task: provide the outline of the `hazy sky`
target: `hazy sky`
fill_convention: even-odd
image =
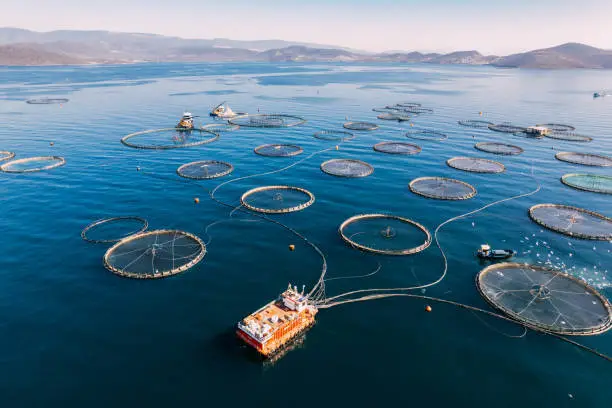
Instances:
[[[216,0],[109,0],[88,2],[81,0],[5,0],[0,15],[0,26],[20,27],[40,31],[60,29],[99,29],[117,31],[156,33],[192,38],[279,39],[340,45],[373,51],[396,50],[442,51],[476,49],[484,53],[504,54],[556,45],[566,42],[580,42],[612,50],[612,0],[335,0]]]

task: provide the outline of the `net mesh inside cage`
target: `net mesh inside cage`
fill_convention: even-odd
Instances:
[[[612,157],[602,155],[585,153],[571,152],[560,152],[555,155],[556,159],[567,162],[575,164],[598,167],[607,167],[612,166]]]
[[[218,124],[210,124],[204,125],[203,124],[202,129],[208,130],[217,133],[230,132],[238,130],[240,126],[227,123],[220,123]]]
[[[590,142],[594,139],[592,137],[575,133],[573,132],[568,131],[564,132],[553,132],[546,135],[546,137],[553,139],[568,141],[579,142]]]
[[[272,157],[286,157],[295,156],[303,153],[303,149],[300,146],[288,144],[269,144],[265,145],[262,145],[255,148],[254,151],[257,155]]]
[[[393,215],[377,214],[365,214],[351,217],[343,222],[338,229],[343,240],[353,247],[364,251],[388,255],[408,255],[417,253],[426,249],[431,244],[431,234],[424,226],[410,219]]]
[[[500,173],[505,171],[505,166],[501,163],[494,161],[486,159],[466,157],[456,157],[448,160],[447,161],[448,166],[460,170],[469,172],[484,173]]]
[[[373,146],[374,150],[382,153],[404,155],[412,155],[420,153],[422,149],[420,146],[414,144],[401,142],[381,142]]]
[[[251,127],[274,128],[291,127],[301,125],[307,121],[303,118],[298,116],[285,114],[256,114],[252,115],[243,115],[232,118],[228,120],[228,123],[242,127]]]
[[[334,176],[351,178],[364,177],[368,176],[373,173],[374,169],[371,165],[363,161],[354,159],[332,159],[321,164],[321,170],[326,173]]]
[[[322,130],[314,133],[314,137],[321,140],[336,141],[344,141],[351,140],[355,137],[353,133],[347,131],[335,130]]]
[[[49,170],[58,167],[63,166],[66,162],[64,158],[57,156],[41,156],[39,157],[33,157],[7,161],[0,165],[0,171],[8,173],[28,173]]]
[[[612,177],[610,176],[590,174],[567,174],[562,176],[561,181],[566,185],[581,190],[606,194],[612,194]]]
[[[31,104],[60,104],[69,102],[69,99],[65,98],[38,98],[36,99],[32,99],[26,100],[26,103]]]
[[[420,106],[414,106],[410,107],[404,107],[403,109],[404,111],[409,113],[418,114],[433,113],[434,111],[433,109]]]
[[[205,161],[198,161],[185,164],[181,166],[177,169],[177,173],[182,177],[192,179],[210,179],[224,176],[232,172],[234,168],[231,164],[225,162],[213,160],[207,160]]]
[[[565,124],[551,123],[548,123],[544,124],[538,124],[535,126],[546,128],[553,132],[572,132],[576,130],[575,126]]]
[[[378,119],[383,120],[396,121],[400,122],[404,121],[408,121],[410,120],[410,116],[406,114],[398,112],[388,112],[386,113],[382,113],[377,116]]]
[[[434,141],[442,141],[447,139],[448,137],[446,134],[435,130],[427,129],[423,129],[421,130],[411,130],[406,132],[405,136],[409,138],[421,140]]]
[[[241,198],[241,202],[243,206],[253,211],[258,212],[272,214],[288,213],[302,210],[308,207],[314,203],[315,199],[314,195],[307,190],[299,187],[287,186],[265,186],[252,189],[243,194]]]
[[[533,221],[542,226],[559,233],[577,238],[593,240],[612,240],[612,219],[601,214],[585,209],[565,205],[551,204],[539,204],[529,208],[529,216]]]
[[[0,162],[4,161],[9,160],[15,157],[15,153],[7,151],[0,151]]]
[[[459,180],[440,177],[422,177],[414,180],[409,184],[410,190],[416,194],[421,195],[428,198],[448,200],[463,200],[471,198],[477,194],[477,192],[475,188],[469,184]]]
[[[141,149],[160,150],[191,147],[202,145],[213,142],[219,138],[219,134],[207,129],[190,129],[164,128],[137,132],[124,136],[120,141],[125,145],[129,147]]]
[[[489,129],[497,132],[506,133],[524,133],[527,129],[524,127],[513,125],[509,123],[501,123],[503,124],[499,124],[489,125],[488,127]]]
[[[133,216],[121,216],[102,219],[95,221],[82,230],[81,235],[82,239],[88,242],[97,243],[107,243],[116,242],[122,239],[145,231],[148,227],[148,223],[144,218]]]
[[[524,152],[522,148],[518,146],[500,143],[490,142],[480,142],[482,143],[477,143],[474,147],[478,150],[494,154],[503,155],[518,155]]]
[[[612,310],[608,301],[592,287],[570,275],[557,270],[534,265],[514,263],[503,263],[487,267],[478,274],[476,282],[479,291],[486,301],[509,317],[531,328],[559,334],[574,335],[590,335],[604,332],[611,328]]]
[[[370,131],[378,129],[378,125],[374,124],[375,123],[365,122],[354,121],[350,122],[343,123],[343,127],[350,130],[361,131]]]
[[[495,124],[493,123],[488,121],[482,120],[460,120],[459,119],[458,124],[462,126],[481,129],[486,129],[490,126]]]

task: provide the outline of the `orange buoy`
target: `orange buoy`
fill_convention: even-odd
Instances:
[[[339,150],[339,146],[337,144],[335,148],[337,149],[335,150]]]
[[[482,110],[480,113],[479,111],[479,115],[482,116],[483,114]]]
[[[195,203],[198,204],[199,204],[200,200],[198,197],[195,197],[194,200]]]
[[[295,245],[291,244],[289,246],[289,250],[292,251],[296,250],[295,249]]]
[[[415,125],[412,123],[410,123],[410,126],[413,127]]]
[[[425,309],[427,312],[431,312],[432,310],[431,306],[427,305],[425,308]]]

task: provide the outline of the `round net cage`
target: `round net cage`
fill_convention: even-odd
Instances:
[[[336,141],[346,141],[354,139],[354,134],[350,132],[337,130],[322,130],[314,133],[314,137],[321,140]]]
[[[354,216],[344,221],[339,228],[339,232],[343,240],[353,247],[364,251],[388,255],[406,255],[415,254],[424,250],[431,244],[431,234],[424,226],[410,219],[398,216],[381,214],[365,214]]]
[[[504,133],[522,133],[526,131],[525,127],[516,126],[508,123],[503,123],[501,124],[497,124],[489,125],[488,128],[493,131]]]
[[[389,154],[410,155],[418,154],[422,150],[420,146],[414,144],[401,142],[381,142],[373,146],[373,149],[376,151]]]
[[[411,102],[399,102],[401,103],[397,103],[395,106],[402,108],[419,108],[423,105],[421,103]]]
[[[241,127],[251,127],[272,128],[291,127],[300,125],[306,123],[305,119],[298,116],[283,114],[257,114],[253,115],[244,115],[235,117],[228,120],[229,123],[233,125],[237,125]]]
[[[218,124],[210,124],[204,125],[203,124],[202,129],[208,130],[217,133],[230,132],[238,130],[241,126],[231,124],[229,123],[220,123]]]
[[[399,112],[389,112],[387,113],[383,113],[377,116],[378,119],[385,120],[402,122],[403,121],[408,121],[410,120],[410,116]]]
[[[255,148],[254,152],[259,155],[271,157],[286,157],[295,156],[303,153],[303,149],[300,146],[288,144],[269,144],[265,145],[262,145]]]
[[[477,150],[500,155],[518,155],[524,152],[524,151],[521,147],[513,145],[500,143],[490,142],[482,142],[478,143],[474,146]]]
[[[551,230],[562,234],[577,238],[592,240],[612,240],[612,219],[601,214],[585,209],[565,205],[551,204],[539,204],[529,208],[529,215],[532,220],[538,224]]]
[[[378,125],[368,122],[361,122],[353,121],[351,122],[347,122],[343,124],[343,127],[350,130],[361,131],[370,131],[378,129]]]
[[[460,170],[469,172],[484,173],[501,173],[505,171],[505,166],[501,163],[494,161],[486,159],[479,158],[461,157],[455,157],[447,160],[447,165],[453,168]]]
[[[204,129],[188,129],[164,128],[137,132],[124,136],[120,141],[126,146],[141,149],[161,150],[190,147],[202,145],[213,142],[219,138],[219,134],[210,130]]]
[[[421,177],[410,182],[409,186],[410,190],[414,193],[428,198],[448,200],[462,200],[469,199],[475,196],[477,192],[475,188],[469,184],[459,180],[440,177]]]
[[[196,236],[186,232],[175,230],[156,230],[126,237],[115,244],[104,255],[104,264],[107,269],[118,275],[131,278],[152,279],[175,275],[188,270],[200,262],[206,253],[206,248],[201,239]]]
[[[252,189],[243,194],[241,198],[241,202],[244,207],[256,212],[272,214],[289,213],[303,210],[313,204],[315,200],[314,195],[306,189],[290,186],[265,186]]]
[[[209,179],[221,177],[231,173],[234,168],[230,163],[212,160],[208,160],[206,161],[198,161],[185,164],[179,167],[177,170],[178,175],[185,178],[201,180],[202,179]]]
[[[371,165],[363,161],[354,159],[332,159],[321,164],[321,170],[326,173],[334,176],[350,178],[366,177],[373,173],[374,169]]]
[[[612,194],[612,177],[610,176],[590,174],[567,174],[561,177],[562,183],[576,189],[606,194]]]
[[[529,264],[509,263],[502,263],[487,267],[477,274],[476,283],[479,291],[486,301],[512,319],[532,329],[567,335],[590,335],[602,333],[610,329],[612,322],[612,307],[605,297],[584,282],[570,275],[554,269]]]
[[[0,162],[4,161],[9,160],[15,157],[15,153],[7,151],[0,151]]]
[[[411,113],[416,114],[433,113],[434,111],[433,109],[420,106],[418,107],[407,107],[403,108],[405,111]]]
[[[406,132],[405,136],[413,139],[433,141],[442,141],[447,139],[448,137],[447,135],[441,132],[433,130],[427,129],[422,130],[411,130]]]
[[[66,103],[70,100],[66,98],[38,98],[36,99],[32,99],[26,100],[26,103],[31,104],[59,104]]]
[[[485,129],[489,127],[490,126],[494,125],[494,123],[488,121],[482,120],[460,120],[459,119],[458,124],[462,126],[481,129]]]
[[[106,243],[117,242],[127,237],[144,232],[148,227],[148,223],[144,218],[133,216],[124,216],[120,217],[116,217],[101,219],[94,222],[89,225],[82,230],[81,235],[82,239],[88,242],[97,243]]]
[[[572,132],[576,130],[575,126],[564,124],[552,123],[549,123],[545,124],[538,124],[535,126],[539,127],[543,127],[548,129],[553,132]]]
[[[403,110],[403,108],[396,106],[387,106],[383,107],[378,107],[372,108],[372,111],[382,113],[396,113],[402,110]]]
[[[64,158],[57,156],[43,156],[39,157],[33,157],[14,160],[6,162],[0,166],[0,171],[11,173],[28,173],[49,170],[58,167],[63,166],[66,162]]]
[[[568,131],[564,132],[553,132],[546,135],[546,137],[553,139],[569,141],[580,142],[590,142],[594,139],[589,136],[583,135]]]
[[[584,153],[572,152],[560,152],[555,155],[555,158],[559,160],[575,164],[599,167],[607,167],[612,166],[612,158],[607,156],[601,155]]]

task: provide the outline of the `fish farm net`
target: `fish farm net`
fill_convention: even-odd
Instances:
[[[200,262],[206,253],[206,247],[202,240],[196,236],[186,232],[175,230],[156,230],[135,235],[122,239],[110,248],[104,255],[104,264],[107,269],[118,275],[131,278],[150,279],[172,276],[188,270]]]
[[[612,240],[612,219],[601,214],[585,209],[565,205],[551,204],[539,204],[529,208],[529,216],[533,221],[542,226],[559,233],[577,238],[592,240]]]
[[[612,166],[612,158],[607,156],[601,155],[584,153],[572,152],[560,152],[555,155],[555,158],[559,160],[575,164],[599,167],[607,167]]]
[[[88,242],[97,243],[106,243],[117,242],[124,238],[144,232],[148,227],[148,223],[144,218],[133,216],[124,216],[120,217],[116,217],[101,219],[94,222],[89,225],[82,230],[81,235],[82,239]]]
[[[441,132],[433,130],[427,129],[422,130],[413,130],[406,132],[405,136],[413,139],[433,141],[442,141],[447,139],[448,137],[447,135]]]
[[[386,106],[384,107],[378,107],[372,108],[372,111],[380,113],[396,113],[404,109],[400,107]]]
[[[31,104],[59,104],[66,103],[70,100],[66,98],[40,98],[38,99],[32,99],[26,100],[26,103]]]
[[[344,221],[339,228],[339,232],[343,240],[353,247],[364,251],[388,255],[409,255],[418,253],[426,249],[431,243],[432,238],[430,232],[422,225],[410,219],[398,216],[381,214],[366,214],[354,216]]]
[[[297,126],[306,123],[305,119],[297,116],[284,114],[257,114],[255,115],[244,115],[235,117],[228,120],[228,123],[242,127],[276,128],[289,127]]]
[[[347,122],[343,124],[343,127],[350,130],[361,131],[372,131],[378,129],[378,125],[368,122]]]
[[[612,177],[610,176],[590,174],[567,174],[561,177],[562,183],[576,189],[606,194],[612,194]]]
[[[203,129],[217,133],[230,132],[238,130],[240,126],[227,123],[221,123],[217,124],[209,124],[202,126],[202,130]]]
[[[410,116],[403,114],[399,112],[389,112],[387,113],[383,113],[377,116],[378,119],[383,120],[396,121],[400,122],[404,121],[408,121],[410,120]]]
[[[448,200],[462,200],[469,199],[475,196],[477,192],[475,188],[469,184],[459,180],[440,177],[421,177],[410,182],[409,186],[410,190],[414,193],[428,198]]]
[[[420,146],[414,144],[401,142],[381,142],[373,146],[373,149],[376,151],[389,154],[410,155],[418,154],[422,150]]]
[[[163,129],[158,129],[136,132],[123,137],[120,142],[126,146],[141,149],[161,150],[190,147],[202,145],[213,142],[219,138],[219,133],[214,132],[206,129],[190,129],[165,128]]]
[[[313,136],[318,139],[322,140],[335,141],[346,141],[354,139],[354,134],[350,132],[337,130],[324,130],[315,132]]]
[[[538,124],[535,126],[539,127],[543,127],[548,129],[552,132],[572,132],[576,130],[577,129],[573,126],[565,124],[549,123],[545,124]]]
[[[63,166],[66,162],[64,158],[57,156],[43,156],[39,157],[35,157],[19,159],[6,162],[0,166],[0,171],[11,173],[28,173],[49,170],[58,167]]]
[[[524,152],[522,148],[518,146],[500,143],[490,142],[480,142],[474,146],[477,150],[500,155],[518,155]]]
[[[432,113],[435,111],[433,109],[420,106],[417,107],[415,106],[411,107],[403,107],[404,111],[415,114]]]
[[[221,177],[231,173],[234,168],[231,164],[225,162],[212,160],[205,161],[199,161],[188,163],[179,167],[177,170],[178,175],[185,178],[201,180],[202,179],[209,179]]]
[[[15,158],[15,153],[7,151],[0,151],[0,162],[12,159],[14,156]]]
[[[350,178],[366,177],[373,173],[374,169],[371,165],[363,161],[354,159],[333,159],[322,163],[320,167],[323,172],[334,176]]]
[[[288,144],[269,144],[265,145],[262,145],[255,148],[254,152],[259,155],[271,157],[286,157],[295,156],[303,153],[303,149],[300,146]]]
[[[553,132],[545,136],[552,139],[579,142],[591,142],[593,139],[589,136],[578,134],[571,132]]]
[[[501,163],[494,161],[486,159],[465,157],[455,157],[447,160],[447,165],[453,168],[460,170],[469,172],[484,173],[501,173],[505,171],[505,166]]]
[[[421,103],[411,102],[400,102],[402,103],[397,103],[395,106],[402,108],[418,108],[422,106],[422,104]]]
[[[252,189],[243,194],[241,198],[241,202],[244,207],[256,212],[272,214],[288,213],[302,210],[308,207],[314,203],[315,199],[314,195],[306,189],[290,186],[265,186]]]
[[[606,332],[612,325],[612,307],[605,297],[584,282],[570,275],[554,269],[534,265],[514,263],[502,263],[487,267],[477,274],[476,282],[479,292],[488,303],[519,323],[536,330],[567,335],[592,335]]]
[[[516,126],[508,123],[501,123],[503,124],[499,124],[489,125],[488,128],[493,131],[504,133],[523,133],[527,130],[526,129],[525,127]]]
[[[494,125],[494,123],[488,121],[482,120],[461,120],[457,123],[462,126],[480,129],[486,129],[490,126]]]

